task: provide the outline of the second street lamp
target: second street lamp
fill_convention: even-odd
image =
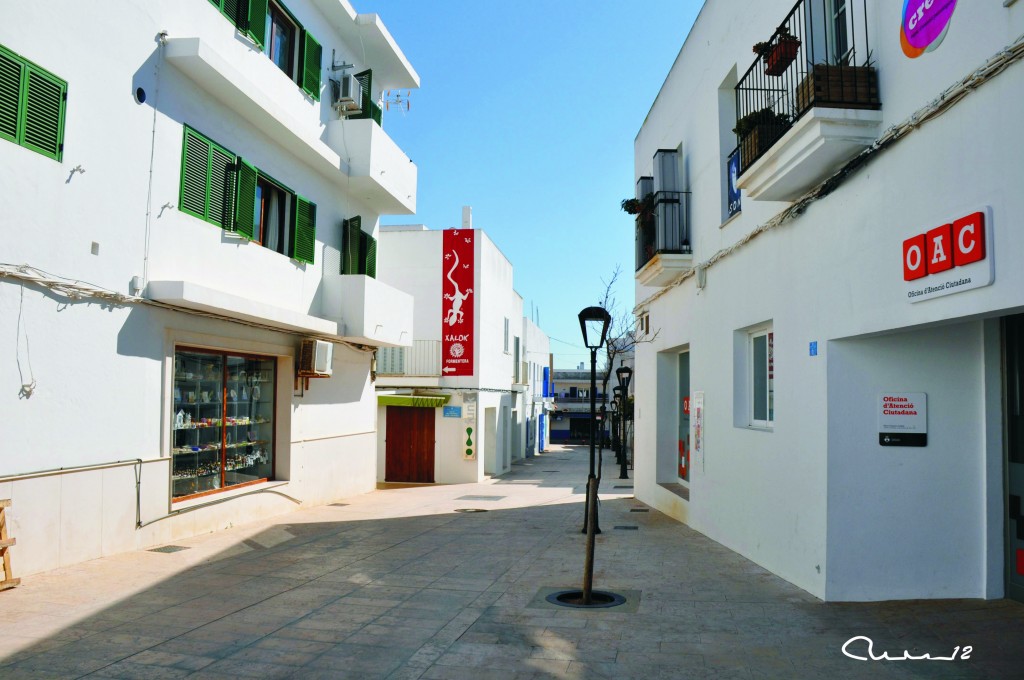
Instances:
[[[621,454],[619,459],[620,467],[620,479],[628,479],[627,466],[628,459],[626,454],[625,427],[628,410],[628,391],[629,385],[633,371],[629,366],[621,366],[616,371],[616,375],[619,383],[618,392],[622,400],[622,404],[620,410],[622,422],[622,435],[620,439]]]

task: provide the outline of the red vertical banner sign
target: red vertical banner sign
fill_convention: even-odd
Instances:
[[[475,271],[474,229],[450,229],[443,231],[443,259],[442,264],[444,275],[442,283],[443,298],[442,303],[442,375],[447,376],[470,376],[474,374],[474,303],[473,290]]]

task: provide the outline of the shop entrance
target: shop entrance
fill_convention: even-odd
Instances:
[[[385,482],[434,483],[435,413],[435,408],[388,406],[386,416],[386,436],[385,449],[386,453],[385,474]]]
[[[1004,318],[1004,356],[1005,360],[1004,387],[1004,400],[1006,431],[1006,494],[1006,559],[1007,565],[1006,596],[1024,602],[1024,509],[1021,502],[1024,497],[1024,403],[1024,314]]]

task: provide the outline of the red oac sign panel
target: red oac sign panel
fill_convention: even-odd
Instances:
[[[474,229],[450,229],[443,231],[443,256],[442,267],[445,274],[442,284],[442,376],[470,376],[474,374],[474,304],[473,289],[475,272],[474,249]]]
[[[991,254],[991,212],[985,208],[907,239],[903,243],[903,277],[907,285],[907,297],[913,302],[990,285],[994,279],[994,263]]]

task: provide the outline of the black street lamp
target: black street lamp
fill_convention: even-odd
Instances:
[[[597,495],[598,481],[595,475],[596,374],[596,351],[604,345],[611,318],[607,310],[598,306],[592,306],[582,310],[578,315],[585,346],[590,350],[591,357],[589,470],[586,502],[584,531],[587,535],[585,567],[582,596],[584,605],[592,605],[593,560],[594,556],[595,536],[600,531],[597,525]]]
[[[615,429],[615,433],[613,436],[613,445],[615,449],[616,458],[616,462],[621,465],[622,452],[622,448],[621,444],[623,435],[622,420],[625,412],[624,409],[625,404],[621,386],[613,386],[613,425]],[[616,419],[615,415],[619,416]]]
[[[627,468],[627,461],[625,435],[625,426],[628,409],[628,389],[633,371],[629,366],[621,366],[616,371],[616,375],[619,383],[618,392],[622,401],[621,415],[623,428],[622,436],[620,438],[620,443],[621,451],[619,460],[620,464],[620,479],[628,479]]]

